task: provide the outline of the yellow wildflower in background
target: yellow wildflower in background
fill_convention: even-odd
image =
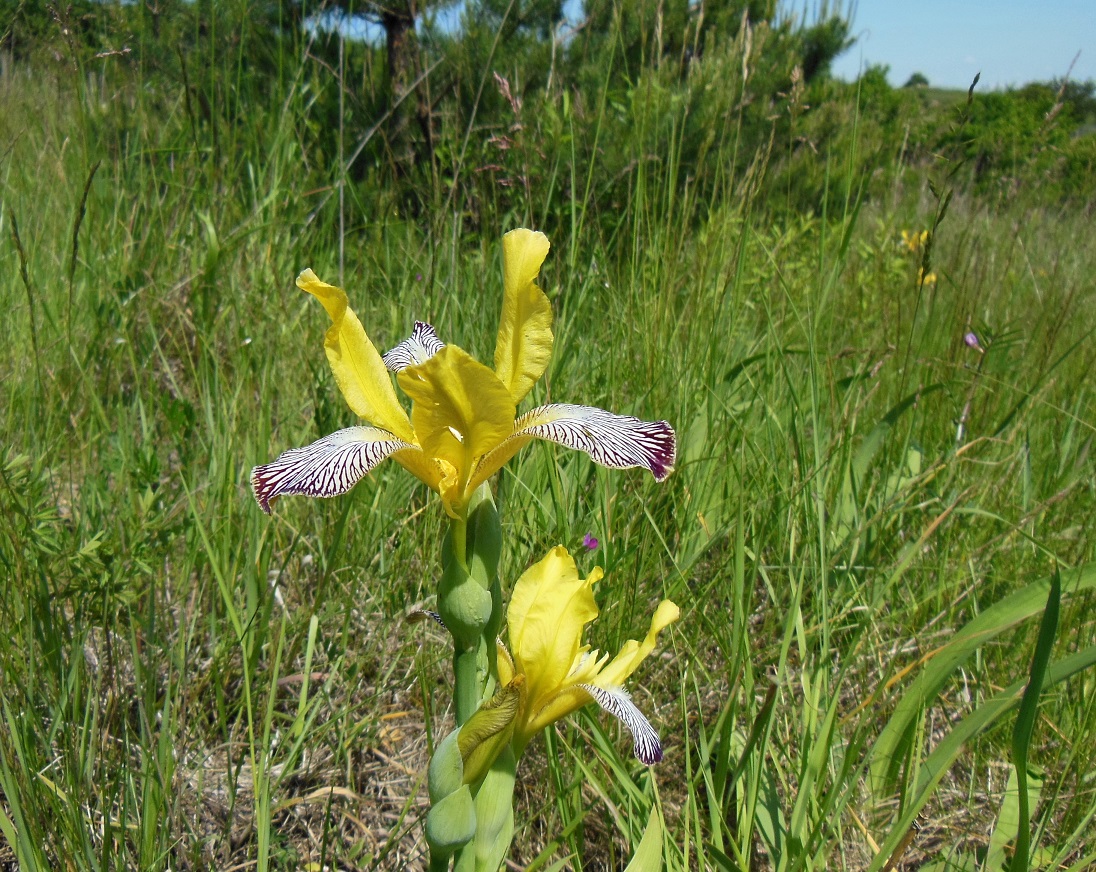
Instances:
[[[905,247],[909,253],[914,254],[923,248],[929,239],[929,231],[925,230],[920,232],[911,232],[904,229],[900,232],[902,240],[901,245]]]

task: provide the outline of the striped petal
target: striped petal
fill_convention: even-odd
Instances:
[[[616,717],[628,729],[633,739],[633,750],[636,758],[647,765],[652,765],[663,760],[663,751],[659,737],[652,725],[633,703],[628,692],[621,688],[608,689],[591,685],[580,685],[602,709]]]
[[[314,497],[333,497],[345,493],[380,462],[394,453],[407,449],[418,449],[385,430],[367,427],[352,427],[335,432],[305,447],[288,450],[271,463],[256,467],[252,471],[251,482],[256,499],[264,512],[271,513],[270,502],[283,495],[304,495]]]
[[[535,437],[585,452],[598,464],[615,469],[641,467],[649,470],[657,481],[663,482],[673,470],[676,459],[676,438],[672,427],[666,421],[648,422],[629,416],[617,415],[597,408],[568,404],[552,404],[533,409],[518,418],[511,436],[481,461],[469,486],[474,489],[500,468],[523,446]]]
[[[433,327],[427,323],[416,320],[411,336],[403,341],[383,355],[383,362],[388,370],[396,373],[408,366],[424,363],[445,346],[439,339]]]

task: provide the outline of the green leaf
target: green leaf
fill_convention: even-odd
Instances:
[[[663,827],[658,807],[652,807],[649,819],[639,844],[631,860],[624,872],[661,872],[663,865]]]
[[[1012,750],[1014,767],[1018,788],[1018,819],[1016,845],[1013,861],[1009,867],[1016,872],[1025,872],[1028,868],[1030,840],[1030,811],[1027,785],[1028,769],[1028,754],[1037,714],[1038,702],[1055,639],[1057,634],[1061,593],[1060,574],[1056,571],[1053,577],[1033,657],[1029,681],[1021,702],[1013,735]]]
[[[965,743],[1019,705],[1027,682],[1015,683],[986,701],[956,724],[924,762],[920,770],[916,784],[902,813],[895,822],[887,838],[869,867],[868,872],[876,872],[883,867],[962,750]],[[1045,685],[1049,687],[1083,670],[1096,665],[1096,644],[1052,664],[1047,671]]]
[[[1026,620],[1043,612],[1053,579],[1047,578],[1036,582],[1008,596],[986,609],[962,628],[944,645],[923,657],[924,668],[904,692],[893,713],[871,750],[870,785],[877,799],[895,793],[900,766],[913,740],[917,715],[934,700],[950,677],[978,648]],[[1066,586],[1069,596],[1096,588],[1096,564],[1089,564],[1070,574]]]
[[[995,828],[992,834],[983,868],[984,872],[1002,872],[1006,867],[1008,857],[1006,848],[1013,840],[1021,825],[1020,804],[1020,794],[1017,782],[1017,770],[1013,767],[1010,772],[1008,781]],[[1034,807],[1038,802],[1043,784],[1041,775],[1029,770],[1027,781],[1028,802]]]
[[[474,864],[471,868],[478,872],[496,872],[502,865],[509,852],[514,830],[513,796],[515,783],[516,759],[508,746],[495,761],[476,792],[475,801],[477,828],[473,843],[464,850],[454,872],[469,868],[465,862],[467,855],[474,857]]]
[[[838,541],[843,541],[855,533],[859,526],[859,517],[865,484],[871,463],[902,415],[914,407],[924,397],[943,388],[943,384],[933,384],[907,396],[887,412],[875,425],[850,459],[846,469],[841,492],[834,511],[835,530]],[[915,460],[907,457],[907,464],[912,469],[915,462],[919,471],[921,459],[918,451]]]

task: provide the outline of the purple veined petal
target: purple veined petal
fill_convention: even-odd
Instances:
[[[568,404],[554,404],[531,409],[515,422],[514,438],[534,436],[587,453],[597,464],[614,469],[642,467],[650,471],[657,481],[663,482],[673,470],[676,459],[676,438],[672,428],[666,421],[648,422],[629,416],[618,415],[593,407]]]
[[[264,512],[270,514],[270,501],[284,495],[304,495],[312,497],[334,497],[345,493],[380,462],[398,451],[416,447],[399,439],[387,430],[368,427],[351,427],[333,433],[305,447],[287,450],[271,463],[255,467],[252,472],[251,482],[256,499]]]
[[[430,619],[444,629],[448,629],[444,621],[438,612],[426,609],[415,609],[408,613],[405,619],[408,623],[415,624],[421,623]]]
[[[636,757],[646,765],[652,765],[661,761],[663,757],[663,750],[657,733],[651,724],[633,703],[628,692],[622,688],[608,689],[589,684],[577,685],[588,693],[601,708],[615,717],[627,728],[633,739],[633,750]]]
[[[398,372],[408,366],[424,363],[444,347],[444,343],[440,341],[433,327],[426,322],[416,321],[411,336],[401,342],[385,354],[382,359],[387,369],[392,372]]]

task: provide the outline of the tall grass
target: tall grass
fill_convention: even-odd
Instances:
[[[268,520],[248,495],[249,468],[351,421],[321,354],[325,317],[291,282],[303,266],[344,283],[373,340],[388,348],[419,318],[487,360],[501,296],[500,234],[519,223],[536,223],[554,242],[542,281],[556,307],[556,352],[535,400],[564,399],[672,421],[680,437],[678,470],[662,488],[639,475],[608,475],[584,458],[541,446],[518,455],[497,482],[507,541],[504,580],[557,542],[577,549],[588,531],[603,544],[581,562],[605,566],[597,646],[608,649],[637,633],[651,602],[668,595],[685,610],[666,657],[645,670],[636,693],[667,741],[667,760],[649,771],[633,762],[615,728],[588,712],[553,731],[522,764],[515,862],[530,868],[623,869],[654,806],[661,811],[668,869],[1005,868],[1019,818],[1009,732],[1029,670],[1050,574],[1062,570],[1060,627],[1029,752],[1034,864],[1079,870],[1092,862],[1096,728],[1093,676],[1093,331],[1095,251],[1072,215],[994,212],[958,190],[926,253],[902,248],[899,231],[929,228],[938,203],[926,187],[864,202],[846,154],[818,154],[815,168],[837,210],[809,216],[767,207],[766,167],[802,157],[771,143],[743,166],[732,101],[698,164],[707,175],[683,184],[689,110],[650,83],[626,104],[575,105],[557,90],[525,95],[526,126],[502,168],[525,182],[500,187],[497,169],[476,173],[482,131],[446,129],[447,145],[471,150],[421,198],[434,205],[416,222],[322,151],[309,133],[340,85],[303,45],[282,55],[273,95],[254,90],[239,55],[203,71],[216,88],[123,74],[13,65],[0,83],[3,453],[0,457],[0,863],[12,868],[421,868],[425,759],[450,714],[434,697],[448,667],[435,630],[402,619],[433,590],[443,518],[438,502],[391,464],[336,501],[283,500]],[[219,96],[203,118],[196,95]]]

